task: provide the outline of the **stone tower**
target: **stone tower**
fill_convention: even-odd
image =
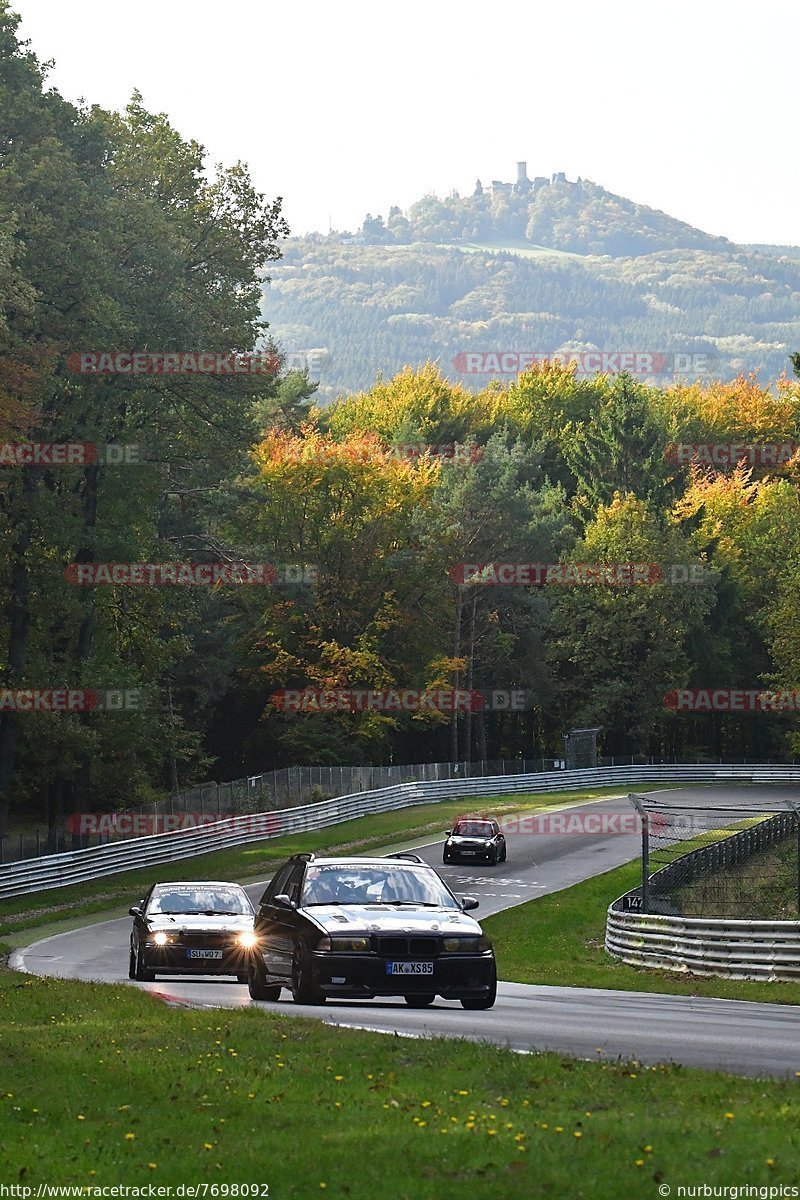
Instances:
[[[520,160],[517,164],[517,178],[514,187],[514,192],[522,193],[530,191],[532,185],[527,176],[527,163]]]

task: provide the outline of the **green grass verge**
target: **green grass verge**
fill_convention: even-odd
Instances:
[[[795,1004],[800,1004],[800,983],[726,980],[630,966],[608,955],[604,948],[605,916],[609,902],[641,883],[641,864],[637,861],[567,888],[484,919],[481,924],[494,943],[501,979],[524,983],[640,991]]]
[[[0,970],[3,1058],[0,1097],[0,1181],[20,1185],[88,1185],[266,1184],[271,1200],[305,1200],[316,1195],[338,1200],[447,1200],[458,1195],[480,1200],[568,1197],[572,1200],[657,1196],[658,1185],[735,1184],[797,1183],[800,1140],[797,1112],[798,1080],[757,1081],[671,1066],[645,1068],[634,1062],[585,1063],[554,1054],[523,1056],[486,1044],[383,1036],[255,1010],[203,1011],[169,1007],[134,987],[35,979]]]
[[[416,806],[348,821],[322,830],[279,837],[160,866],[126,872],[84,883],[0,901],[0,943],[13,947],[26,944],[25,931],[51,929],[55,923],[66,922],[74,928],[82,917],[124,915],[153,882],[162,880],[215,878],[245,881],[271,877],[277,865],[292,854],[309,851],[340,853],[368,852],[401,837],[405,846],[411,839],[433,838],[464,811],[490,811],[494,814],[531,811],[565,803],[577,803],[620,794],[619,786],[573,792],[557,792],[533,796],[495,796],[487,806],[472,798]]]

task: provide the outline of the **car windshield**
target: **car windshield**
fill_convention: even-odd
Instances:
[[[489,838],[493,836],[493,828],[491,823],[483,821],[463,821],[457,823],[453,831],[455,835],[459,836],[478,837],[485,837]]]
[[[147,909],[150,914],[174,915],[183,914],[249,915],[251,910],[245,894],[241,891],[232,889],[175,888],[154,892]]]
[[[458,908],[458,903],[433,870],[409,865],[363,866],[355,864],[312,866],[307,870],[301,899],[301,906],[333,904],[387,904],[429,907]]]

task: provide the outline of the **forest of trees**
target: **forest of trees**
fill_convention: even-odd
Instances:
[[[337,355],[376,354],[385,377],[327,407],[315,406],[314,386],[296,370],[272,375],[79,375],[69,356],[89,351],[241,352],[272,345],[263,317],[263,272],[275,273],[286,228],[279,201],[258,195],[241,164],[206,177],[203,150],[134,97],[123,115],[70,104],[47,87],[43,66],[18,39],[16,20],[0,0],[0,417],[3,445],[69,443],[144,447],[140,465],[24,463],[0,467],[2,696],[23,688],[126,689],[145,698],[134,710],[89,712],[0,710],[0,835],[11,817],[140,803],[205,778],[227,779],[292,764],[374,763],[551,755],[570,726],[601,725],[604,753],[790,758],[800,746],[792,713],[683,714],[664,703],[670,691],[699,687],[800,687],[800,474],[791,461],[777,470],[696,466],[672,462],[671,443],[800,443],[800,382],[792,379],[648,387],[629,376],[580,378],[569,367],[538,366],[514,380],[468,389],[416,354],[399,364],[379,332],[356,322],[355,311],[385,317],[392,291],[413,311],[404,272],[377,258],[363,274],[329,241],[323,249],[361,299],[341,305],[351,340]],[[280,688],[524,689],[530,701],[522,712],[288,713],[273,699]],[[452,578],[458,562],[688,563],[700,567],[698,582],[622,586],[496,587]],[[239,563],[310,564],[309,577],[255,586],[78,588],[68,582],[71,563]],[[482,286],[502,314],[505,293],[531,306],[525,262],[500,258],[492,281],[475,258],[432,251],[414,285],[428,313],[459,306],[464,323],[474,319],[469,294]],[[568,303],[589,336],[596,290],[638,345],[646,312],[633,281],[586,274],[548,259],[535,307],[545,316]],[[407,444],[477,448],[462,458],[397,452]],[[774,287],[787,297],[796,283],[785,262],[771,258]],[[318,311],[308,296],[297,309],[316,332]],[[751,328],[731,295],[730,323]]]
[[[729,379],[741,373],[770,384],[789,369],[788,353],[800,343],[800,258],[732,247],[724,250],[677,247],[631,257],[580,257],[561,253],[495,249],[420,241],[411,245],[351,244],[336,236],[289,239],[264,291],[263,311],[287,352],[321,348],[318,402],[329,403],[407,365],[436,361],[445,377],[476,390],[491,380],[459,372],[458,355],[471,351],[518,351],[542,355],[599,348],[610,352],[648,351],[690,356],[697,369],[677,370],[685,379]],[[674,380],[674,371],[651,381],[663,385]]]

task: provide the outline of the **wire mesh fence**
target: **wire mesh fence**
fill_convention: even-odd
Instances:
[[[679,917],[713,917],[739,919],[797,919],[800,914],[800,793],[772,786],[768,795],[762,789],[749,800],[734,794],[701,803],[690,799],[665,801],[653,796],[630,797],[639,813],[642,836],[642,884],[627,899],[627,908]]]

